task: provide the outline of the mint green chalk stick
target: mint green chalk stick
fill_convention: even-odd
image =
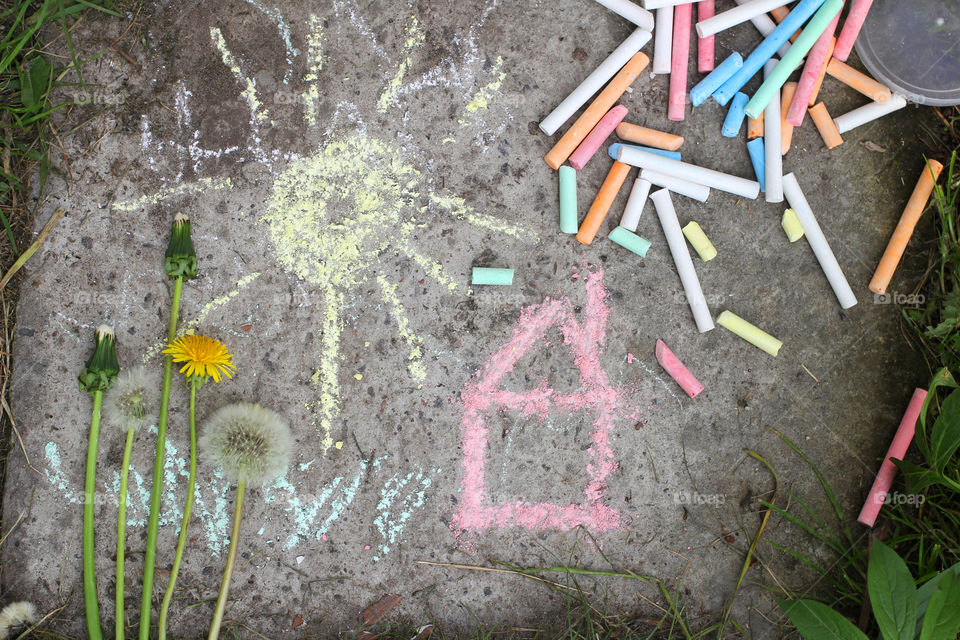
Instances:
[[[716,322],[770,355],[776,357],[783,343],[771,335],[733,313],[726,310],[721,313]]]
[[[578,210],[576,186],[576,171],[572,166],[564,165],[559,168],[559,190],[560,224],[561,232],[575,235],[578,231]]]
[[[608,236],[610,240],[644,258],[651,245],[651,242],[640,236],[621,226],[617,226]]]
[[[492,268],[474,267],[472,270],[472,285],[502,285],[507,286],[512,285],[515,270],[507,268]]]
[[[752,118],[758,118],[772,98],[773,94],[779,90],[794,70],[799,67],[802,61],[817,40],[827,28],[844,4],[843,0],[827,0],[817,11],[804,27],[800,35],[763,83],[748,103],[745,109],[746,114]]]

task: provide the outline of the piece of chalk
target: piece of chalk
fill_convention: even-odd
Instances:
[[[709,261],[716,257],[717,251],[715,247],[706,235],[698,223],[694,221],[692,221],[682,228],[682,232],[703,261]]]
[[[748,139],[752,139],[764,136],[764,124],[763,115],[762,112],[758,118],[747,118],[747,129]],[[743,102],[744,106],[747,102]]]
[[[742,66],[743,60],[739,53],[735,52],[729,56],[718,66],[691,89],[690,94],[691,104],[695,107],[701,104]]]
[[[698,37],[698,73],[708,73],[714,70],[715,66],[715,37],[711,35],[704,37]],[[715,0],[700,0],[697,4],[697,16],[698,22],[712,18],[715,14]]]
[[[833,55],[840,61],[846,61],[850,53],[867,15],[872,4],[873,0],[853,0],[849,10],[843,27],[837,41],[837,46]]]
[[[755,199],[759,194],[759,182],[753,181],[703,167],[658,156],[648,152],[625,146],[618,153],[618,160],[625,163],[676,177],[709,187],[751,199]]]
[[[644,258],[651,245],[649,241],[642,237],[621,226],[617,226],[608,236],[609,239],[619,245]]]
[[[891,90],[881,83],[841,61],[834,58],[827,65],[827,74],[844,84],[866,96],[872,100],[881,103],[888,102],[892,96]]]
[[[508,286],[513,284],[514,270],[507,268],[493,268],[473,267],[472,272],[472,285],[499,285]]]
[[[905,97],[895,92],[892,97],[887,103],[879,103],[873,102],[834,118],[835,123],[840,134],[844,133],[905,107],[907,103]]]
[[[594,94],[629,63],[652,37],[649,31],[638,28],[629,36],[548,115],[538,126],[546,135],[552,135]],[[627,87],[646,65],[648,60],[644,54],[642,64],[634,76],[624,83],[620,91],[599,109],[600,113],[597,119],[607,112]],[[591,130],[596,120],[586,129]]]
[[[569,166],[565,165],[559,168],[559,193],[560,227],[562,233],[575,234],[578,230],[578,213],[576,179],[576,170]]]
[[[814,106],[809,108],[809,112],[814,123],[824,142],[828,149],[832,149],[844,142],[841,135],[833,119],[830,115],[824,103],[820,102]]]
[[[796,82],[788,82],[783,85],[780,98],[781,132],[781,151],[782,155],[786,155],[792,145],[793,131],[794,127],[786,121],[786,115],[791,104],[796,90],[798,86]]]
[[[669,151],[675,151],[681,147],[684,141],[682,136],[675,135],[634,124],[623,122],[616,127],[616,133],[620,138],[643,145]]]
[[[927,396],[927,390],[917,388],[914,392],[873,483],[857,520],[868,527],[873,527],[890,490],[898,468],[892,459],[903,460],[915,435],[916,425],[920,415]]]
[[[675,355],[667,346],[663,341],[658,339],[656,343],[655,352],[656,357],[659,363],[663,368],[684,391],[690,398],[694,398],[704,390],[704,386]]]
[[[763,41],[745,60],[742,67],[719,89],[714,94],[714,99],[724,105],[752,78],[789,38],[795,30],[803,25],[826,0],[801,0],[794,8],[783,22],[768,36]],[[746,112],[754,117],[763,109],[758,109],[754,112],[748,108]]]
[[[652,73],[658,75],[669,74],[671,70],[673,24],[674,11],[673,7],[661,7],[656,10],[656,18],[653,67]]]
[[[577,240],[583,244],[591,244],[617,195],[630,170],[630,166],[616,160],[611,167],[587,214],[584,219],[576,236]]]
[[[791,207],[795,212],[801,224],[806,238],[837,298],[842,308],[847,309],[857,304],[857,300],[848,283],[801,189],[793,172],[783,176],[784,193]]]
[[[612,159],[616,160],[621,149],[624,148],[629,148],[641,150],[653,154],[663,157],[679,161],[681,160],[681,154],[678,152],[655,148],[619,143],[611,143],[608,148],[608,154]]]
[[[607,139],[626,115],[628,111],[623,105],[616,105],[606,113],[569,157],[568,162],[575,170],[582,170],[599,148]]]
[[[731,331],[743,339],[776,358],[783,343],[771,335],[728,310],[724,310],[717,319],[717,323]]]
[[[674,10],[674,17],[671,62],[671,70],[668,91],[668,119],[672,121],[684,121],[687,97],[688,63],[690,44],[690,37],[692,18],[692,4],[678,4]]]
[[[832,38],[828,47],[827,52],[816,81],[807,106],[812,106],[816,104],[819,93],[826,75],[826,68],[832,55],[836,42],[836,37]]]
[[[786,112],[786,121],[793,126],[801,126],[810,100],[818,81],[822,69],[829,61],[827,57],[839,18],[840,14],[838,13],[810,50],[803,68],[794,98]]]
[[[804,236],[803,229],[795,210],[787,208],[784,213],[781,220],[781,225],[790,243],[795,242]]]
[[[756,176],[759,183],[761,192],[765,192],[765,144],[763,138],[756,138],[747,142],[748,153]]]
[[[789,10],[784,6],[777,8],[771,9],[770,13],[774,20],[779,24],[789,15]],[[794,42],[801,32],[800,29],[790,36],[790,42]]]
[[[650,197],[654,204],[665,236],[699,332],[703,333],[714,328],[714,324],[704,296],[685,240],[679,224],[669,191],[665,190],[659,190],[652,193]]]
[[[675,7],[679,5],[688,4],[696,0],[644,0],[644,6],[647,10],[658,9],[668,7]]]
[[[629,196],[620,222],[620,226],[632,232],[636,231],[652,185],[648,180],[638,177],[635,181]]]
[[[925,210],[943,167],[942,163],[931,159],[926,163],[918,181],[898,222],[869,285],[869,289],[875,293],[884,294],[901,259],[907,245],[921,216]]]
[[[739,137],[745,115],[744,110],[749,98],[745,93],[738,92],[730,102],[726,116],[722,125],[721,132],[722,136],[730,138]]]
[[[798,68],[821,34],[825,32],[833,19],[841,10],[844,0],[826,0],[805,26],[800,36],[771,72],[765,75],[764,81],[752,97],[745,110],[748,115],[755,116],[762,111],[778,90],[787,80],[794,70]],[[790,19],[789,15],[781,24],[786,24]],[[800,10],[798,6],[794,11]]]
[[[767,37],[775,30],[777,25],[769,16],[764,14],[750,19],[750,22],[753,24],[763,37]],[[789,41],[778,49],[778,54],[782,56],[786,53],[789,48]],[[754,0],[733,0],[739,5],[744,5]]]
[[[599,4],[629,21],[641,28],[652,32],[654,28],[654,18],[652,13],[633,3],[628,0],[594,0]]]
[[[696,23],[696,29],[699,36],[703,37],[715,34],[764,14],[781,5],[784,0],[752,0],[716,15],[711,18]]]
[[[765,148],[764,159],[765,181],[765,201],[773,203],[783,202],[782,172],[782,139],[780,127],[781,122],[779,97],[775,96],[767,105],[763,112],[764,118],[764,140]],[[769,60],[766,65],[765,72],[771,72],[776,66],[776,61]]]
[[[704,202],[708,199],[710,191],[708,187],[675,177],[647,169],[643,169],[640,174],[640,177],[645,179],[654,185],[667,189],[674,193],[685,196],[698,201]]]

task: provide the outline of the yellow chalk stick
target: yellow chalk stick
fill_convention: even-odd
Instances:
[[[781,222],[782,227],[790,243],[795,242],[804,236],[804,231],[795,210],[787,208],[783,214]]]
[[[721,313],[716,322],[757,347],[771,355],[776,357],[783,343],[764,331],[729,311],[726,310]]]
[[[690,221],[682,230],[684,235],[699,255],[704,261],[709,261],[716,257],[717,253],[716,249],[697,222]]]

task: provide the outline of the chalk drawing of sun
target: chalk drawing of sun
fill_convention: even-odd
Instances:
[[[336,28],[365,40],[387,70],[379,97],[363,109],[346,100],[337,103],[334,115],[322,122],[317,109],[325,87],[342,79],[327,74],[329,29],[317,14],[306,20],[305,53],[296,48],[289,23],[280,11],[253,0],[243,0],[272,22],[285,49],[287,68],[281,81],[291,88],[286,94],[301,107],[302,126],[322,131],[322,142],[313,152],[302,154],[264,147],[265,129],[292,124],[278,121],[242,54],[233,52],[221,28],[210,26],[210,45],[237,86],[237,95],[249,112],[248,145],[211,149],[199,145],[199,132],[193,129],[189,104],[192,94],[183,81],[178,83],[175,109],[182,140],[155,140],[148,117],[141,120],[141,146],[146,153],[171,153],[196,174],[208,162],[229,158],[252,159],[269,170],[273,181],[267,190],[264,212],[259,221],[271,242],[279,266],[321,293],[323,301],[317,369],[313,377],[317,399],[310,407],[325,453],[334,443],[334,422],[342,407],[338,378],[346,296],[360,285],[375,280],[381,302],[394,318],[396,334],[405,346],[408,376],[419,385],[427,375],[422,336],[410,323],[395,282],[372,269],[388,251],[411,259],[436,285],[449,292],[469,292],[466,283],[451,276],[442,264],[416,243],[416,233],[440,216],[452,217],[466,224],[522,241],[535,241],[536,232],[475,210],[457,195],[435,191],[411,159],[423,152],[369,134],[363,115],[391,114],[408,96],[430,87],[468,87],[454,133],[442,143],[452,142],[471,124],[476,125],[505,78],[501,57],[491,64],[480,57],[475,42],[476,32],[500,1],[491,0],[461,40],[461,58],[443,60],[417,78],[408,78],[417,50],[424,46],[425,31],[415,15],[405,24],[400,59],[391,61],[352,0],[336,0],[332,6]],[[234,188],[229,178],[206,177],[182,183],[183,169],[170,187],[138,199],[114,204],[115,209],[131,210],[176,194]],[[495,126],[482,126],[495,135],[506,127],[505,120]],[[219,305],[230,301],[231,293],[218,299]],[[157,166],[157,159],[150,154],[150,165]],[[241,280],[243,287],[256,277]]]

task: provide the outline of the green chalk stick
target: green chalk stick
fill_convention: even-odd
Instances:
[[[474,267],[472,270],[472,285],[503,285],[507,286],[512,285],[514,273],[514,269],[504,268],[490,268]]]
[[[578,211],[576,185],[576,171],[572,166],[564,165],[559,168],[559,190],[560,224],[561,232],[575,235],[578,231]]]
[[[799,67],[802,61],[817,40],[827,28],[844,4],[843,0],[826,0],[804,27],[801,34],[769,75],[765,79],[757,91],[748,103],[745,109],[746,114],[752,118],[758,118],[772,98],[773,94],[779,90],[794,70]]]
[[[757,347],[771,355],[776,357],[783,343],[779,340],[733,313],[726,310],[721,313],[716,322]]]
[[[640,236],[621,226],[617,226],[608,236],[610,240],[644,258],[651,245],[651,242]]]

